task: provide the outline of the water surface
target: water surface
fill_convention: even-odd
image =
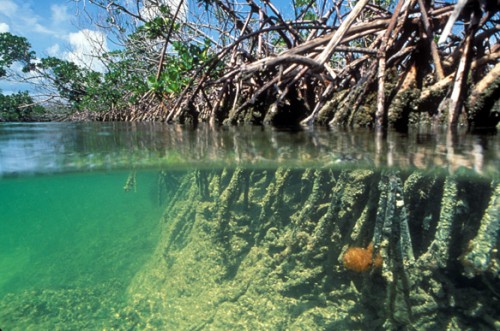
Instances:
[[[150,329],[170,327],[185,329],[211,322],[214,329],[233,329],[239,325],[251,326],[251,309],[238,313],[243,324],[232,324],[223,318],[206,317],[213,304],[210,297],[226,298],[232,290],[214,273],[214,284],[220,284],[223,294],[208,291],[207,297],[197,299],[203,309],[197,312],[187,293],[191,290],[205,291],[212,271],[204,273],[198,270],[217,269],[214,256],[225,250],[241,252],[234,256],[220,258],[228,264],[243,265],[229,274],[245,283],[244,273],[253,274],[244,267],[251,245],[255,245],[251,252],[258,251],[260,242],[276,237],[275,241],[304,242],[290,226],[317,223],[319,219],[305,217],[307,210],[318,208],[312,215],[320,215],[342,181],[361,180],[363,187],[369,187],[376,203],[382,189],[378,182],[388,173],[411,185],[411,179],[433,191],[419,190],[419,197],[407,199],[416,254],[425,252],[441,219],[440,210],[441,196],[449,176],[459,176],[457,198],[463,206],[458,207],[469,218],[470,240],[474,238],[494,190],[492,185],[498,178],[500,166],[500,139],[495,135],[484,136],[424,130],[402,134],[394,132],[382,134],[367,130],[281,130],[263,127],[221,127],[200,126],[195,129],[172,125],[138,123],[67,123],[5,124],[0,125],[0,326],[2,330]],[[294,309],[288,301],[275,309],[285,316],[291,308],[294,318],[314,307],[311,302],[322,302],[320,306],[336,300],[311,290],[291,285]],[[355,230],[367,235],[376,211],[374,207],[345,218],[345,238],[358,238],[368,244]],[[223,250],[215,245],[211,254],[212,241],[201,247],[208,235],[223,230],[210,227],[219,222],[235,231],[234,236],[223,236]],[[367,194],[350,193],[346,192],[338,215],[352,212],[358,201],[365,199]],[[289,197],[289,207],[281,209],[265,199],[281,193],[272,189],[281,185]],[[321,197],[309,198],[313,179],[325,175],[325,192]],[[262,329],[290,327],[269,317],[261,322]],[[189,316],[178,312],[182,306],[189,307],[200,320],[193,324],[188,324]],[[285,243],[267,245],[265,252],[286,252]],[[165,276],[161,270],[171,270],[173,278],[160,281]],[[274,224],[264,227],[254,220],[261,218]],[[415,171],[420,171],[431,179],[420,180]],[[289,180],[286,185],[280,182],[283,171]],[[165,294],[160,284],[168,284],[169,293]],[[206,256],[205,260],[215,264],[205,265],[200,256]],[[353,173],[356,169],[374,174]],[[289,174],[284,169],[296,169]]]
[[[437,168],[452,172],[461,167],[489,175],[497,175],[500,167],[500,138],[496,135],[472,135],[461,129],[453,133],[438,129],[415,129],[407,133],[390,132],[383,134],[366,129],[344,130],[319,128],[303,129],[277,129],[269,127],[215,127],[204,125],[194,128],[158,123],[76,123],[0,124],[0,176],[31,173],[47,173],[109,169],[122,169],[129,170],[133,167],[158,169],[162,167],[175,168],[232,167],[236,166],[253,167],[325,167],[353,163],[374,167],[390,167],[430,169]]]

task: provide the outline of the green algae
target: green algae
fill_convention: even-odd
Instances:
[[[488,233],[497,233],[490,220],[484,225],[460,230],[459,224],[451,221],[469,215],[471,210],[456,208],[461,204],[475,204],[471,194],[460,193],[464,187],[480,191],[489,185],[487,180],[481,179],[474,184],[466,184],[461,177],[443,177],[418,171],[406,173],[389,173],[387,185],[376,185],[386,179],[380,172],[367,169],[340,170],[330,169],[302,169],[252,170],[237,168],[205,172],[210,194],[200,194],[195,174],[190,173],[185,176],[172,204],[166,210],[161,241],[154,256],[128,287],[129,304],[117,315],[117,319],[128,321],[131,329],[152,330],[158,327],[183,330],[224,330],[241,329],[264,330],[320,330],[381,328],[388,329],[409,328],[422,329],[464,327],[471,317],[485,328],[494,327],[498,313],[493,302],[495,297],[484,293],[500,281],[492,273],[487,280],[474,278],[478,285],[474,287],[461,285],[466,272],[458,260],[460,249],[471,235],[462,233],[488,228]],[[386,246],[383,270],[357,274],[344,269],[340,259],[346,246],[365,245],[376,235],[375,220],[383,192],[390,187],[385,208],[394,208],[394,215],[386,211],[386,217],[395,218],[390,222],[384,221]],[[468,296],[477,305],[488,308],[471,311],[465,316],[453,307],[465,307]],[[492,248],[496,238],[478,235],[475,242],[486,241]],[[419,222],[405,227],[403,219]],[[492,201],[499,194],[489,189]],[[495,215],[490,206],[485,214]],[[418,210],[420,203],[429,211]],[[467,183],[476,179],[467,177]]]
[[[496,183],[492,183],[493,193],[489,204],[481,220],[481,224],[475,237],[469,242],[467,251],[462,258],[462,262],[466,270],[466,275],[471,278],[477,274],[482,274],[489,270],[494,275],[498,277],[500,274],[500,267],[498,263],[498,253],[497,248],[500,229],[500,184]]]
[[[465,172],[449,175],[442,172],[432,172],[338,166],[325,168],[271,168],[267,169],[231,168],[199,169],[176,173],[163,169],[156,175],[143,175],[140,171],[124,172],[112,177],[115,195],[136,203],[142,199],[163,213],[157,233],[158,241],[153,253],[124,275],[123,265],[132,263],[124,252],[138,236],[125,241],[108,252],[113,255],[97,257],[94,267],[101,277],[87,275],[70,282],[68,270],[49,282],[41,282],[36,286],[21,288],[0,298],[0,321],[10,330],[65,329],[140,330],[250,330],[415,329],[420,330],[466,328],[472,321],[484,329],[493,329],[498,325],[497,288],[500,281],[498,271],[498,185],[496,180]],[[349,246],[365,247],[371,242],[383,258],[383,266],[361,273],[345,270],[341,257]],[[15,260],[25,261],[4,277],[14,279],[33,263],[31,251],[13,250],[0,261],[4,266]],[[83,253],[68,248],[69,256],[58,255],[60,268],[85,259]],[[128,224],[125,218],[120,225],[125,235],[140,230],[140,223]],[[99,239],[88,237],[87,248],[98,245]],[[134,189],[127,190],[122,186],[134,177]],[[112,262],[112,273],[103,269],[104,261]],[[79,229],[84,231],[88,226],[82,223]]]
[[[122,296],[124,285],[117,281],[110,281],[85,287],[53,288],[24,290],[20,292],[7,294],[0,301],[0,320],[3,328],[10,330],[34,331],[43,330],[106,330],[113,315],[122,308],[120,304],[123,300]]]
[[[167,141],[172,144],[149,145],[126,129],[129,139],[122,137],[126,149],[106,150],[64,154],[70,165],[55,169],[57,176],[48,168],[40,169],[46,176],[27,176],[3,163],[0,191],[0,213],[0,327],[4,330],[208,330],[346,330],[391,329],[442,330],[499,329],[498,194],[497,139],[482,143],[476,137],[419,133],[408,136],[413,143],[396,139],[395,133],[370,134],[310,131],[296,132],[284,141],[278,131],[225,128],[229,135],[200,128],[206,135],[184,131],[178,136],[172,128],[153,132],[154,141]],[[367,247],[371,242],[383,258],[383,265],[358,274],[343,267],[343,254],[349,247]],[[83,145],[98,143],[85,138],[80,137]]]

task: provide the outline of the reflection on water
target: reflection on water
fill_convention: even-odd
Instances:
[[[464,132],[460,133],[449,131],[442,131],[436,130],[431,133],[421,132],[416,132],[406,136],[400,136],[395,139],[394,135],[385,138],[381,132],[375,133],[376,148],[374,153],[375,157],[375,165],[403,167],[412,167],[425,170],[436,167],[445,169],[452,173],[462,167],[473,170],[480,174],[485,172],[495,174],[498,169],[499,152],[499,139],[495,136],[483,136],[471,135]]]
[[[475,136],[464,132],[414,131],[407,134],[361,130],[278,130],[266,127],[220,127],[200,126],[194,129],[173,125],[134,123],[53,123],[45,124],[0,124],[0,329],[8,330],[329,330],[407,329],[424,330],[465,329],[474,323],[480,329],[498,329],[499,241],[500,186],[498,179],[500,141],[497,136]],[[380,256],[376,267],[369,253],[357,257],[362,268],[350,268],[343,256],[346,251],[372,251]]]
[[[430,169],[436,167],[454,172],[461,166],[478,172],[496,176],[499,167],[500,140],[497,135],[483,136],[469,134],[462,130],[454,133],[441,130],[414,130],[407,134],[393,132],[383,133],[366,130],[340,130],[310,129],[287,131],[266,127],[223,127],[215,128],[208,125],[201,125],[194,129],[180,126],[157,123],[44,123],[40,124],[0,124],[0,175],[30,172],[51,172],[118,168],[167,166],[172,168],[181,167],[243,166],[264,167],[272,166],[321,167],[354,163],[359,165]]]
[[[473,324],[479,329],[498,329],[499,231],[500,185],[498,181],[500,141],[497,135],[483,136],[437,130],[413,131],[407,134],[361,130],[331,130],[319,129],[279,130],[267,127],[212,127],[204,124],[193,129],[175,125],[138,123],[47,123],[39,124],[0,124],[0,330],[339,330],[406,329],[425,330],[464,329]],[[375,267],[369,253],[357,257],[363,268],[348,268],[343,257],[345,251],[368,251],[369,246],[382,262]]]

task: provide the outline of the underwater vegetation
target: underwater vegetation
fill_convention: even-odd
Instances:
[[[461,176],[435,172],[364,169],[226,169],[192,170],[181,179],[165,211],[163,235],[155,255],[129,286],[129,304],[116,315],[116,319],[129,321],[132,328],[146,330],[160,327],[179,330],[196,329],[227,330],[243,329],[260,330],[459,330],[494,330],[500,327],[500,298],[496,288],[500,288],[498,247],[500,186],[494,179],[466,173]]]
[[[218,168],[171,172],[164,169],[152,183],[159,190],[153,199],[165,208],[161,221],[161,235],[154,254],[126,287],[126,296],[118,290],[122,284],[82,288],[63,288],[5,296],[0,303],[0,316],[11,325],[22,319],[19,330],[49,329],[57,319],[56,329],[149,330],[500,330],[500,259],[498,252],[500,225],[500,185],[496,179],[471,173],[453,174],[415,170],[352,168],[336,168],[276,169]],[[144,184],[139,177],[134,185],[142,189]],[[127,196],[134,193],[132,186]]]

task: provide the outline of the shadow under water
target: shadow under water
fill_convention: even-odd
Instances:
[[[139,330],[489,330],[500,329],[500,262],[498,252],[500,224],[500,184],[498,180],[498,138],[451,134],[413,133],[409,135],[322,131],[289,132],[262,128],[222,128],[212,133],[204,126],[190,131],[174,126],[147,126],[147,130],[118,126],[127,135],[101,133],[110,130],[92,126],[105,141],[114,136],[115,150],[105,144],[88,147],[90,137],[78,139],[80,147],[59,156],[71,174],[48,175],[55,167],[36,167],[16,172],[8,162],[0,162],[0,198],[13,204],[0,206],[2,219],[12,222],[7,234],[1,233],[0,269],[0,291],[0,328],[7,330],[74,329]],[[0,154],[11,155],[7,148],[2,149],[0,133]],[[70,209],[79,217],[67,218]],[[11,207],[24,200],[24,208]],[[57,184],[66,187],[56,195]]]
[[[363,329],[470,330],[498,328],[500,314],[498,236],[499,228],[500,184],[479,176],[460,176],[390,169],[379,171],[372,169],[262,169],[228,168],[208,171],[195,170],[186,174],[166,211],[164,229],[155,256],[137,276],[129,288],[129,306],[119,313],[116,323],[126,320],[137,329],[156,328],[186,330],[200,329],[223,330],[247,329],[258,330],[359,330]],[[359,254],[349,261],[342,257],[353,247],[370,247],[372,254]],[[360,263],[364,268],[353,268],[352,263]]]

